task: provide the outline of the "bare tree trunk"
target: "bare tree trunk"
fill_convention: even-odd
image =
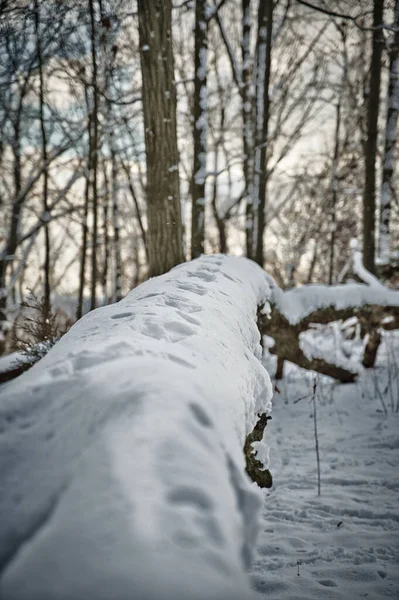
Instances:
[[[165,272],[177,264],[184,261],[182,220],[181,215],[179,181],[179,160],[177,144],[176,105],[176,92],[174,80],[174,62],[172,44],[171,13],[172,9],[171,0],[138,0],[138,11],[144,121],[147,168],[147,187],[148,227],[147,238],[149,262],[149,275],[154,276]]]
[[[77,311],[76,318],[79,319],[83,316],[84,291],[86,280],[86,265],[87,257],[88,235],[88,222],[89,204],[90,182],[90,172],[86,176],[85,191],[85,196],[84,213],[82,225],[82,240],[80,262],[79,285]]]
[[[337,228],[336,219],[337,198],[338,190],[338,182],[337,173],[339,157],[340,145],[339,137],[340,133],[341,111],[341,100],[339,96],[336,108],[336,122],[335,133],[334,152],[332,164],[331,189],[331,227],[329,261],[329,270],[328,283],[332,286],[334,273],[335,248],[336,226]]]
[[[195,27],[195,40],[194,63],[195,68],[194,83],[193,129],[194,149],[194,157],[192,191],[192,217],[191,240],[191,257],[195,258],[204,253],[205,233],[205,193],[206,171],[208,110],[207,101],[207,56],[208,42],[207,35],[208,31],[207,10],[207,0],[196,0]]]
[[[128,165],[121,159],[121,165],[127,177],[129,190],[131,194],[134,203],[136,215],[142,239],[144,247],[146,258],[148,263],[148,254],[147,237],[147,233],[144,225],[140,207],[132,178],[129,169]]]
[[[228,251],[225,219],[219,215],[217,204],[218,188],[218,178],[219,148],[223,138],[224,124],[224,119],[225,111],[223,107],[221,108],[220,127],[220,135],[217,140],[214,147],[214,163],[213,167],[214,175],[213,179],[212,196],[211,202],[213,215],[217,226],[219,237],[219,251],[222,253],[227,253]]]
[[[119,190],[118,189],[118,171],[115,150],[113,146],[113,141],[111,141],[112,180],[113,218],[114,240],[115,271],[114,301],[119,302],[122,298],[122,267],[121,258],[120,235],[119,208],[118,197]]]
[[[89,0],[89,4],[91,31],[91,47],[92,69],[93,116],[93,133],[91,151],[92,175],[92,202],[93,220],[92,243],[91,268],[91,290],[90,311],[96,307],[97,270],[98,219],[98,205],[97,182],[98,158],[99,146],[98,123],[98,92],[97,69],[96,32],[95,11],[94,0]]]
[[[103,247],[103,265],[102,276],[103,298],[103,303],[104,305],[108,304],[109,299],[108,294],[108,279],[109,257],[109,234],[108,229],[110,190],[107,169],[107,161],[103,161],[104,192],[103,207],[103,241],[104,239]]]
[[[20,225],[23,201],[21,197],[22,182],[21,167],[21,121],[23,97],[21,95],[13,124],[14,133],[12,146],[13,158],[14,196],[12,205],[11,216],[9,225],[9,229],[5,246],[0,255],[0,355],[4,353],[5,347],[6,325],[7,287],[7,267],[12,263],[17,247],[18,233]]]
[[[79,287],[77,309],[76,318],[79,319],[83,316],[84,290],[86,282],[86,266],[87,256],[88,236],[89,232],[88,227],[88,221],[90,197],[90,189],[92,146],[92,115],[90,111],[88,92],[87,85],[85,88],[86,104],[88,111],[88,150],[87,169],[85,187],[84,212],[82,226],[82,240],[80,262]]]
[[[243,166],[245,189],[246,220],[245,224],[246,238],[246,256],[253,259],[253,249],[254,245],[253,236],[254,212],[253,195],[254,161],[253,132],[253,104],[251,63],[250,46],[251,20],[250,9],[250,0],[242,0],[242,19],[243,17],[241,46],[242,52],[242,94],[243,136],[244,162]]]
[[[383,263],[389,264],[390,260],[390,222],[394,166],[393,155],[396,143],[399,108],[399,80],[398,76],[399,72],[399,0],[395,0],[395,16],[394,23],[396,28],[393,42],[389,50],[390,61],[389,66],[388,105],[386,123],[381,192],[380,205],[379,240],[379,256]]]
[[[272,35],[273,23],[274,0],[265,0],[259,4],[258,21],[258,33],[256,79],[256,122],[254,196],[253,208],[254,212],[253,235],[253,256],[257,263],[263,267],[264,261],[264,244],[263,239],[265,224],[266,192],[267,188],[267,147],[270,106],[269,91],[271,64]]]
[[[375,202],[376,180],[376,163],[380,91],[381,71],[381,58],[384,42],[383,32],[380,26],[383,22],[383,12],[384,0],[374,0],[372,46],[372,53],[369,83],[369,95],[367,111],[367,138],[365,148],[365,181],[363,201],[363,255],[364,265],[371,273],[375,273]]]
[[[318,257],[318,244],[317,240],[315,240],[312,258],[310,262],[308,274],[306,279],[306,283],[312,283],[313,275],[316,264]]]
[[[45,166],[48,162],[47,143],[47,138],[44,113],[44,89],[43,66],[42,53],[40,37],[40,16],[39,1],[35,0],[35,28],[37,52],[39,72],[39,96],[40,118],[40,123],[42,143],[42,159]],[[50,280],[50,241],[49,226],[46,222],[44,226],[45,245],[44,270],[44,290],[43,319],[46,320],[50,312],[50,295],[51,291]],[[48,166],[43,169],[43,209],[46,216],[48,215]]]

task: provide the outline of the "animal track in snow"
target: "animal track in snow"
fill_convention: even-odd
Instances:
[[[197,304],[185,298],[175,297],[168,296],[170,297],[165,298],[165,305],[174,308],[181,309],[190,313],[195,312],[201,312],[203,311],[202,307]]]
[[[208,289],[205,287],[196,283],[187,281],[188,282],[181,281],[176,282],[176,287],[184,291],[190,292],[197,295],[202,296],[206,295],[208,293]]]
[[[319,580],[318,583],[323,586],[328,587],[337,587],[337,583],[332,580],[328,579],[324,579],[326,580]]]
[[[239,281],[235,278],[231,276],[224,272],[222,272],[222,275],[227,279],[235,283],[239,283]]]
[[[194,317],[179,310],[175,311],[177,312],[178,316],[185,320],[189,323],[199,326],[201,325],[201,322],[197,319]]]
[[[213,428],[213,424],[212,422],[206,413],[203,409],[199,404],[193,402],[189,404],[189,407],[199,423],[205,427]]]
[[[177,356],[172,354],[167,354],[167,358],[171,361],[178,365],[190,368],[191,369],[196,369],[196,365]]]
[[[175,504],[185,504],[192,505],[201,510],[206,511],[211,511],[213,507],[212,502],[208,496],[200,489],[195,489],[194,487],[182,486],[174,489],[168,495],[168,501]]]
[[[193,328],[179,321],[170,321],[165,324],[166,330],[171,337],[172,341],[179,341],[184,338],[195,334],[197,332]]]
[[[187,273],[188,276],[193,278],[197,278],[202,280],[208,283],[215,281],[216,277],[215,273],[204,269],[205,270],[200,270],[193,273]]]
[[[141,333],[158,340],[165,340],[173,342],[178,342],[196,333],[195,329],[189,325],[176,320],[176,321],[170,320],[172,321],[167,321],[161,325],[153,321],[146,321],[141,328]]]

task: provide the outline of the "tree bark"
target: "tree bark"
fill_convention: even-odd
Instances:
[[[42,143],[42,159],[45,166],[48,162],[47,143],[47,136],[45,124],[44,107],[44,89],[43,66],[43,61],[40,34],[40,14],[39,1],[35,0],[35,24],[36,44],[39,72],[39,96],[40,124]],[[44,226],[45,247],[44,250],[45,254],[44,261],[44,290],[43,319],[46,320],[50,312],[50,295],[51,291],[50,280],[50,241],[49,226],[47,222]],[[43,210],[45,215],[48,216],[48,167],[46,166],[43,171]]]
[[[379,257],[384,264],[389,264],[390,260],[390,222],[394,168],[393,154],[396,145],[398,116],[399,112],[399,4],[399,0],[395,0],[395,16],[394,23],[396,28],[393,42],[389,50],[389,60],[388,104],[386,122],[381,191],[380,206],[379,239]]]
[[[176,92],[174,80],[174,62],[172,46],[171,0],[138,0],[138,11],[141,67],[142,73],[142,90],[147,168],[147,190],[148,224],[147,240],[150,276],[160,275],[176,265],[184,261],[182,220],[181,215],[179,183],[179,160],[177,142],[176,111]]]
[[[132,178],[129,169],[128,165],[121,159],[121,165],[126,175],[128,182],[129,191],[130,191],[135,208],[135,212],[143,243],[147,262],[148,262],[148,254],[147,233],[143,221],[141,210],[135,190]]]
[[[14,132],[12,144],[13,164],[14,191],[9,228],[5,245],[0,255],[0,355],[4,353],[5,347],[6,328],[7,284],[7,274],[8,266],[12,263],[18,244],[18,234],[22,211],[23,202],[25,198],[21,193],[22,187],[21,160],[21,123],[23,103],[25,92],[23,88],[20,96],[17,110],[12,124]]]
[[[365,147],[365,180],[363,200],[363,258],[366,269],[375,274],[375,203],[376,181],[376,164],[380,92],[381,70],[381,58],[384,42],[383,32],[381,26],[383,22],[383,12],[384,0],[374,0],[373,19],[372,50],[369,84],[369,94],[367,112],[367,137]]]
[[[242,59],[242,87],[241,91],[242,105],[243,131],[243,145],[244,155],[243,168],[245,187],[245,195],[246,217],[245,227],[246,235],[246,256],[253,259],[253,249],[254,245],[253,236],[254,212],[253,193],[254,173],[253,104],[250,41],[251,25],[251,16],[250,12],[251,0],[242,0],[242,39],[241,43]]]
[[[103,160],[103,185],[104,189],[103,202],[103,251],[102,257],[103,259],[102,280],[103,296],[102,301],[103,305],[107,305],[109,301],[108,286],[109,264],[110,247],[109,230],[109,217],[110,195],[110,188],[107,170],[107,161]]]
[[[329,274],[328,281],[329,285],[333,285],[335,254],[335,246],[337,210],[338,179],[337,175],[339,156],[340,145],[339,142],[341,115],[341,100],[339,96],[336,108],[336,120],[335,135],[334,152],[332,166],[331,189],[331,228],[330,241],[329,264]]]
[[[220,134],[214,144],[214,160],[213,169],[214,175],[213,180],[211,204],[213,214],[218,231],[219,241],[219,252],[228,254],[228,250],[226,226],[225,217],[219,215],[217,203],[218,191],[218,179],[219,157],[219,153],[220,147],[223,143],[225,122],[225,110],[223,106],[220,111]]]
[[[121,258],[120,235],[119,205],[118,198],[118,170],[115,150],[113,146],[113,141],[111,141],[112,146],[111,149],[112,173],[112,198],[113,202],[112,206],[114,237],[115,274],[114,299],[118,303],[122,298],[122,263]]]
[[[207,61],[208,37],[207,0],[196,0],[195,19],[194,79],[193,120],[194,160],[193,170],[192,193],[191,253],[191,257],[195,258],[204,253],[205,233],[205,193],[206,171],[208,110],[207,101]]]
[[[268,469],[263,469],[263,464],[256,460],[254,450],[251,443],[255,442],[262,441],[265,428],[270,417],[265,414],[261,414],[253,430],[247,437],[244,447],[244,452],[246,460],[246,471],[253,481],[257,483],[260,488],[271,488],[273,483],[272,475]]]
[[[96,36],[96,28],[94,0],[89,0],[89,4],[91,31],[91,48],[92,70],[93,115],[93,133],[91,149],[92,179],[92,204],[93,220],[92,243],[91,266],[91,291],[90,310],[96,309],[96,293],[98,273],[97,262],[98,226],[98,205],[97,182],[98,159],[99,145],[98,120],[99,103],[98,102],[98,84],[97,61]]]
[[[88,137],[88,152],[85,188],[84,211],[82,225],[82,241],[80,257],[79,284],[78,300],[76,318],[79,319],[83,316],[84,290],[86,282],[86,267],[87,257],[88,235],[88,221],[90,197],[91,160],[92,134],[92,115],[90,110],[88,92],[87,86],[86,85],[85,90],[86,103],[88,111],[88,123],[87,127]]]
[[[265,0],[259,4],[258,21],[258,32],[256,78],[256,123],[254,177],[254,193],[253,210],[254,215],[253,230],[253,245],[252,256],[259,265],[263,267],[264,263],[264,243],[263,239],[265,226],[266,194],[267,188],[267,151],[270,105],[269,91],[270,79],[274,0]]]

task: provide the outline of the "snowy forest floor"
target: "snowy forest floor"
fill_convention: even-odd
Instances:
[[[387,365],[387,357],[382,350],[377,369],[363,374],[356,384],[331,386],[326,378],[319,378],[317,388],[317,418],[321,468],[321,497],[317,496],[317,470],[311,393],[314,376],[291,365],[274,398],[273,407],[273,420],[268,428],[268,440],[274,485],[266,494],[262,530],[259,537],[251,574],[254,589],[274,599],[294,600],[368,598],[399,598],[399,414],[395,412],[398,395],[397,367]],[[399,338],[395,335],[396,341],[396,361],[399,356]],[[381,396],[386,405],[386,414],[381,401]],[[388,386],[388,377],[394,380]]]

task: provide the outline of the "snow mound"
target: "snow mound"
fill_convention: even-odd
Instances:
[[[0,471],[3,479],[0,494],[0,597],[4,600],[121,600],[252,599],[246,572],[256,537],[262,495],[244,473],[244,440],[257,421],[257,413],[270,412],[272,391],[269,378],[261,362],[260,336],[256,324],[257,307],[268,299],[271,292],[263,270],[247,259],[217,255],[193,260],[139,286],[118,304],[99,309],[83,317],[40,362],[24,375],[0,389]]]

